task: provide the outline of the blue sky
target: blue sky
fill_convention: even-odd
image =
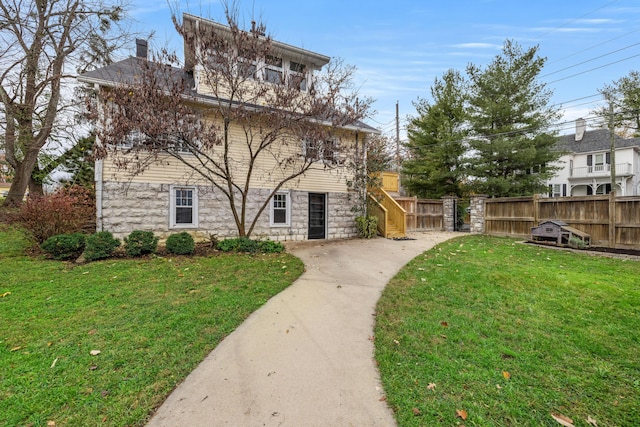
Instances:
[[[238,3],[242,22],[249,24],[252,18],[260,18],[267,26],[267,30],[275,39],[332,57],[338,57],[357,67],[355,82],[361,94],[373,97],[376,101],[374,107],[377,112],[368,122],[389,135],[395,135],[395,104],[399,102],[401,129],[406,126],[408,115],[416,114],[412,103],[420,97],[429,99],[429,91],[434,79],[450,68],[463,72],[469,62],[483,67],[499,54],[505,38],[513,39],[524,47],[539,45],[539,53],[548,60],[540,78],[554,92],[553,103],[562,107],[564,114],[562,121],[570,121],[583,116],[593,125],[590,112],[599,101],[598,89],[640,67],[640,3],[636,0],[584,0],[580,1],[546,0],[415,0],[360,1],[354,0],[291,1],[287,0],[243,0]],[[166,2],[149,0],[132,0],[132,12],[135,20],[134,29],[145,35],[154,31],[151,48],[168,46],[180,50],[182,42],[172,26],[170,8]],[[219,2],[202,0],[198,2],[179,2],[179,9],[224,23],[224,16]],[[574,124],[558,125],[560,133],[572,133]]]

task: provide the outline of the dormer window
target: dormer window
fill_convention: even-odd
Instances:
[[[269,82],[277,84],[281,83],[283,80],[283,62],[282,58],[270,55],[267,55],[265,59],[265,71],[264,79]]]
[[[302,91],[306,91],[307,89],[306,68],[305,64],[300,63],[292,61],[289,64],[289,83],[290,87],[296,88]]]

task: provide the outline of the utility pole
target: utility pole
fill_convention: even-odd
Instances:
[[[613,101],[611,95],[607,96],[609,104],[609,121],[610,143],[610,160],[611,190],[615,198],[616,186],[616,173],[615,150],[616,150],[615,143],[615,134],[614,129],[615,125],[614,120],[614,112]]]
[[[396,104],[396,172],[400,173],[400,139],[399,116],[399,101],[397,101]]]

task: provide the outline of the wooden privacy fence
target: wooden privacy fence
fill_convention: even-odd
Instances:
[[[444,213],[442,200],[426,199],[419,199],[415,197],[397,197],[393,197],[399,205],[406,211],[406,226],[407,230],[442,230],[444,227]]]
[[[537,196],[527,197],[485,199],[484,218],[484,232],[490,235],[504,235],[528,238],[531,232],[531,228],[543,221],[552,220],[560,220],[577,229],[589,233],[593,245],[621,248],[640,248],[640,196],[624,197],[615,197],[611,194],[602,196],[567,197],[559,198],[545,198]]]

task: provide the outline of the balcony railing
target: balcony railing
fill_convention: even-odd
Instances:
[[[595,165],[582,167],[575,167],[570,170],[570,177],[574,178],[597,177],[610,176],[611,172],[611,165],[607,164],[603,164],[599,165]],[[615,169],[616,176],[627,176],[633,174],[631,163],[617,163]]]

